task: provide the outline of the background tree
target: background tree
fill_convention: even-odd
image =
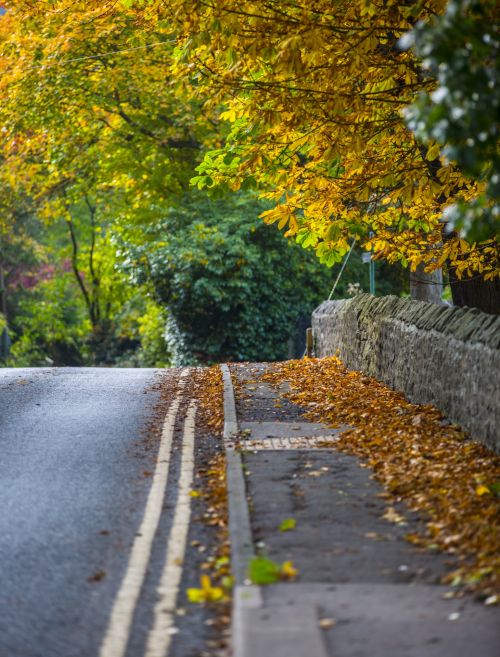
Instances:
[[[146,332],[146,327],[157,336],[159,315],[155,306],[148,305],[149,320],[140,323],[141,314],[133,295],[147,294],[145,287],[131,291],[126,277],[117,266],[117,235],[140,240],[142,227],[152,221],[188,184],[205,127],[197,124],[193,103],[180,104],[165,81],[164,63],[170,43],[165,28],[150,29],[138,21],[135,13],[111,2],[76,2],[42,3],[12,2],[0,23],[3,73],[0,84],[5,93],[5,102],[0,111],[3,129],[1,180],[16,190],[8,204],[11,209],[23,195],[29,198],[45,241],[59,262],[50,281],[43,281],[19,310],[16,334],[23,337],[13,355],[19,360],[39,362],[41,352],[59,365],[66,355],[73,362],[112,362],[131,344],[129,333],[132,327],[143,332],[142,341],[149,342],[148,355],[159,348],[150,348],[157,338]],[[45,304],[51,311],[28,317],[36,303]],[[67,340],[63,349],[60,345],[67,320]],[[8,234],[12,226],[7,215],[2,218]],[[127,307],[136,322],[118,311]],[[69,273],[60,265],[68,261],[72,264]],[[67,295],[73,313],[64,302]],[[166,353],[159,356],[165,363]]]
[[[214,110],[202,108],[202,101],[186,91],[186,78],[170,75],[174,67],[172,24],[161,14],[138,9],[131,3],[62,1],[54,3],[11,2],[5,22],[0,23],[3,75],[0,83],[7,99],[0,111],[4,131],[2,179],[30,198],[51,256],[58,264],[51,277],[31,292],[17,319],[18,346],[13,350],[18,363],[43,364],[48,361],[145,363],[131,354],[139,336],[148,358],[159,351],[161,363],[166,360],[159,338],[164,315],[152,296],[151,279],[158,291],[171,286],[176,275],[170,264],[159,257],[162,248],[175,244],[180,257],[195,239],[179,217],[204,220],[207,211],[212,235],[220,220],[220,236],[196,244],[198,256],[208,263],[205,270],[189,267],[182,285],[203,286],[196,278],[205,275],[211,291],[227,289],[232,269],[220,266],[219,245],[230,262],[248,246],[253,258],[238,283],[249,309],[262,305],[271,316],[270,289],[282,294],[273,317],[263,315],[258,329],[251,321],[246,334],[241,325],[241,301],[235,301],[240,318],[224,336],[232,346],[222,353],[255,353],[259,339],[269,355],[283,353],[287,333],[299,311],[308,313],[322,276],[306,256],[304,261],[278,236],[265,239],[262,226],[251,240],[251,212],[260,212],[263,207],[249,201],[244,213],[239,200],[232,216],[228,201],[203,206],[191,198],[189,181],[206,148],[216,146],[224,137]],[[265,252],[267,243],[274,244],[272,258],[291,252],[298,271],[288,266],[286,286],[283,276],[264,284],[263,274],[256,273],[260,262],[268,277],[275,275]],[[130,288],[128,276],[131,253],[143,272],[139,287]],[[200,341],[201,327],[193,311],[193,327],[179,321],[184,336]],[[216,359],[215,347],[197,349],[202,359]],[[224,303],[209,308],[213,321],[218,310],[227,318]],[[237,231],[236,216],[242,219],[242,234]],[[265,325],[269,328],[258,338],[257,333]],[[45,312],[34,313],[37,303]],[[250,274],[263,284],[250,281]],[[171,309],[176,306],[167,294]],[[228,243],[234,237],[234,250]],[[148,302],[140,304],[141,294]]]

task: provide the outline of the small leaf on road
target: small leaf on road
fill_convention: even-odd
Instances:
[[[406,524],[404,517],[395,511],[394,507],[390,506],[383,515],[382,517],[390,522],[400,525]]]
[[[280,523],[279,529],[282,533],[283,532],[289,531],[295,529],[296,525],[296,519],[292,518],[288,518],[284,520]]]
[[[101,581],[105,578],[106,574],[107,573],[103,570],[99,570],[91,576],[86,579],[90,583],[96,583]]]
[[[188,600],[192,603],[200,604],[210,602],[217,602],[226,599],[226,594],[223,588],[218,586],[213,586],[210,577],[207,575],[202,575],[200,579],[200,588],[187,588],[187,594]]]
[[[320,620],[318,624],[320,628],[325,630],[333,627],[337,624],[336,623],[335,619],[331,618],[324,618]]]

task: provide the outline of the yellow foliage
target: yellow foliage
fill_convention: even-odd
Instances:
[[[39,198],[50,199],[45,209],[48,221],[66,211],[58,192],[74,182],[80,195],[88,172],[103,174],[93,182],[104,192],[117,187],[127,195],[129,213],[154,205],[156,189],[170,190],[176,165],[170,144],[190,139],[199,147],[219,147],[216,157],[206,158],[202,168],[210,186],[223,182],[236,190],[250,178],[265,197],[274,199],[278,207],[263,217],[294,238],[304,229],[312,236],[307,242],[325,261],[355,237],[368,247],[370,230],[375,233],[376,253],[390,261],[433,269],[448,262],[456,266],[458,277],[479,273],[488,280],[500,275],[498,237],[464,248],[459,236],[443,239],[442,209],[460,199],[469,200],[480,193],[485,184],[465,178],[453,164],[440,160],[438,144],[419,145],[402,120],[401,110],[422,91],[431,91],[436,82],[424,75],[411,52],[402,52],[396,41],[416,23],[443,12],[445,0],[416,3],[355,0],[263,3],[252,0],[226,0],[222,3],[196,3],[186,0],[155,0],[145,3],[92,0],[41,0],[37,3],[18,1],[0,20],[0,78],[3,175]],[[122,141],[137,136],[156,143],[167,164],[127,151]],[[226,138],[205,135],[219,119],[231,134]],[[344,226],[332,236],[330,225],[341,218]]]
[[[416,4],[346,0],[336,3],[320,0],[301,5],[291,0],[264,4],[250,0],[227,0],[223,3],[192,4],[186,0],[173,0],[166,11],[178,26],[177,73],[197,82],[189,91],[209,108],[226,107],[220,118],[234,122],[228,148],[238,151],[239,166],[230,170],[207,160],[202,168],[215,182],[241,183],[247,176],[257,181],[264,195],[278,200],[279,206],[263,215],[267,224],[276,221],[288,236],[295,236],[303,227],[316,236],[314,249],[328,262],[328,252],[354,236],[365,242],[371,229],[379,240],[377,250],[390,261],[437,268],[447,259],[458,268],[458,274],[479,272],[486,277],[500,275],[497,252],[484,253],[484,243],[465,249],[453,236],[448,247],[443,238],[442,209],[460,199],[469,199],[481,192],[482,186],[464,177],[452,163],[441,162],[438,144],[419,145],[404,124],[400,111],[422,91],[432,90],[435,82],[419,72],[421,67],[410,52],[402,52],[395,42],[419,20],[426,20],[444,10],[444,0]],[[346,224],[335,240],[327,238],[329,224],[341,216]],[[288,194],[293,194],[293,209],[279,201]]]

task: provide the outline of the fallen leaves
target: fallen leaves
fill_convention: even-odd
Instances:
[[[188,588],[186,592],[189,602],[198,604],[224,601],[228,600],[227,592],[220,586],[213,586],[211,579],[208,575],[202,575],[200,578],[200,588]]]
[[[192,391],[198,402],[200,411],[196,430],[205,435],[206,440],[198,443],[196,479],[196,484],[190,492],[190,496],[196,509],[196,522],[201,522],[210,529],[212,540],[205,544],[196,539],[190,541],[190,547],[203,555],[203,561],[200,565],[200,586],[187,588],[186,593],[188,601],[195,604],[214,604],[216,619],[208,619],[213,623],[225,628],[229,622],[228,607],[232,585],[230,574],[227,507],[226,466],[225,456],[220,439],[223,427],[223,386],[222,375],[219,365],[208,368],[197,368],[194,372],[194,383]],[[212,443],[212,450],[207,451],[207,446]]]
[[[224,421],[223,402],[223,381],[221,368],[218,366],[214,366],[207,368],[201,368],[197,370],[196,383],[196,396],[199,402],[199,418],[198,426],[205,432],[210,432],[216,435],[221,435],[223,430]]]
[[[415,405],[408,402],[402,393],[396,392],[381,382],[357,372],[348,371],[337,357],[320,359],[306,359],[271,365],[264,378],[278,386],[288,381],[292,390],[284,396],[304,408],[307,419],[336,427],[348,425],[349,429],[343,430],[334,448],[358,456],[374,470],[376,478],[385,486],[394,502],[403,501],[427,519],[427,534],[409,534],[408,539],[414,544],[431,549],[442,549],[454,555],[458,561],[457,566],[446,578],[446,582],[464,586],[488,600],[498,600],[500,583],[500,457],[479,443],[470,441],[457,425],[444,423],[440,411],[431,405]],[[385,518],[396,524],[404,520],[390,505]]]

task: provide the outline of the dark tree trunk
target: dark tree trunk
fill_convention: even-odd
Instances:
[[[481,276],[475,276],[468,279],[458,279],[453,268],[449,267],[449,278],[452,294],[453,304],[457,306],[464,306],[477,308],[484,312],[492,314],[500,314],[500,278],[490,281],[485,281]]]

